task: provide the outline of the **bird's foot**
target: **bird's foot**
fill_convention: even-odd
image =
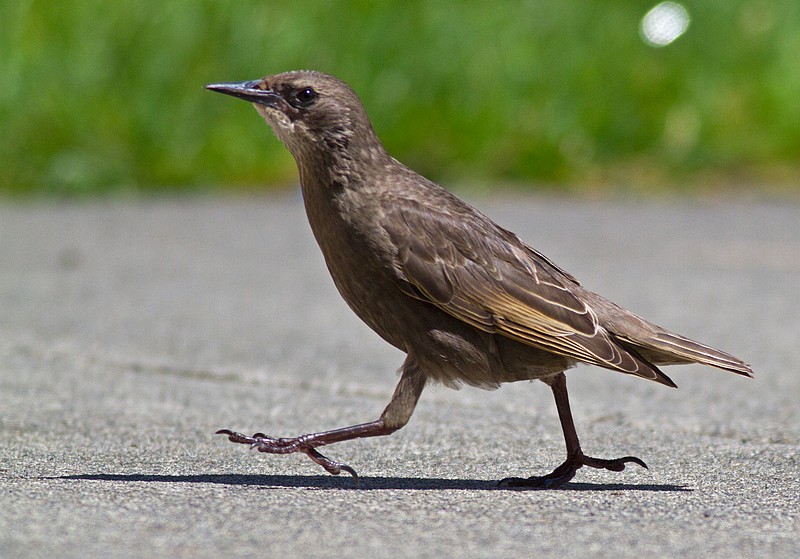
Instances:
[[[499,487],[510,488],[520,488],[527,487],[532,488],[553,489],[557,488],[571,480],[577,471],[583,466],[614,471],[623,471],[627,463],[635,463],[647,469],[646,465],[641,459],[631,456],[613,459],[598,459],[580,454],[568,457],[566,461],[549,474],[542,476],[534,476],[527,478],[505,478],[498,483]]]
[[[243,434],[226,429],[221,429],[215,433],[226,435],[230,441],[243,444],[248,444],[252,449],[256,449],[260,452],[275,454],[287,454],[297,452],[301,452],[305,454],[313,461],[321,466],[331,474],[337,475],[344,471],[348,472],[358,484],[359,479],[355,470],[348,465],[329,459],[317,451],[313,446],[308,435],[290,438],[274,438],[262,433],[257,433],[251,436],[247,436]]]

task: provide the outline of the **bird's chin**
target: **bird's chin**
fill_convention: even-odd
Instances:
[[[293,128],[293,122],[284,112],[277,108],[257,103],[252,104],[261,117],[274,129],[282,128],[283,129],[289,129]]]
[[[266,120],[273,120],[278,115],[282,114],[282,112],[275,108],[259,103],[254,103],[252,104],[260,116]]]

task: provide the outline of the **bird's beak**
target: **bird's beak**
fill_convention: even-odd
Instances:
[[[278,108],[278,104],[282,99],[278,93],[268,89],[262,89],[259,87],[260,81],[247,81],[245,82],[229,83],[211,84],[206,86],[206,89],[233,96],[250,102],[264,105],[269,107]]]

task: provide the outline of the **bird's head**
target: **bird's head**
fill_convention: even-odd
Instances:
[[[365,110],[356,94],[347,84],[336,78],[319,72],[309,71],[294,71],[264,77],[254,81],[207,85],[207,89],[250,101],[301,166],[305,159],[335,160],[347,156],[348,150],[356,149],[363,154],[370,151],[383,152],[383,148],[373,130]]]

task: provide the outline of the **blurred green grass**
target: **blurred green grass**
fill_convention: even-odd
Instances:
[[[249,106],[202,90],[205,83],[251,79],[288,69],[309,68],[332,73],[348,81],[361,96],[383,141],[396,157],[435,180],[477,186],[501,183],[518,183],[561,188],[620,188],[641,190],[779,184],[798,190],[800,149],[800,3],[795,0],[685,1],[692,20],[687,33],[666,48],[650,48],[639,37],[639,21],[655,1],[425,2],[323,2],[176,0],[167,3],[85,0],[0,2],[0,193],[68,196],[128,192],[188,191],[221,188],[253,189],[294,183],[297,175],[290,157]]]

